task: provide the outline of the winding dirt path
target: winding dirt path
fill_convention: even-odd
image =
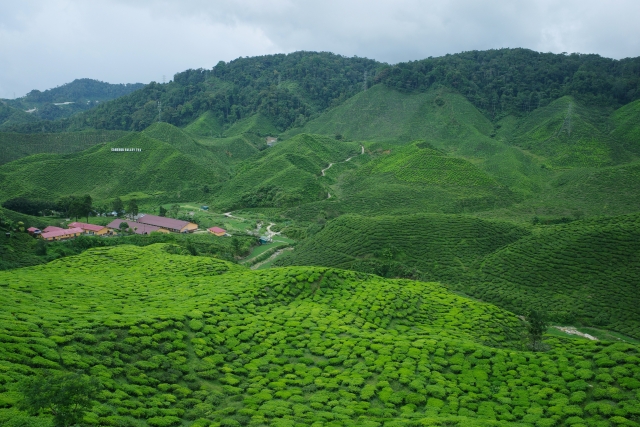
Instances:
[[[598,338],[597,338],[593,336],[579,331],[574,327],[552,326],[555,328],[559,330],[568,334],[580,336],[586,338],[590,340],[598,341]]]
[[[269,238],[273,238],[273,236],[282,234],[280,233],[282,232],[275,232],[271,230],[271,227],[276,224],[274,223],[270,223],[268,227],[266,229],[266,236]]]
[[[244,221],[245,219],[243,218],[231,215],[231,212],[226,212],[228,213],[224,213],[223,215],[229,218],[233,218],[237,219],[242,220]]]
[[[325,171],[331,168],[334,164],[335,163],[329,163],[329,165],[325,168],[321,170],[321,176],[325,176]],[[337,162],[337,163],[341,163],[348,162],[353,158],[356,156],[352,156],[341,162]],[[364,154],[364,147],[365,146],[361,145],[361,151],[360,155]]]

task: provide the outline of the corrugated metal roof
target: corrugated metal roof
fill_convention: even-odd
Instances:
[[[40,235],[45,239],[52,238],[56,237],[69,236],[79,233],[83,233],[84,231],[80,228],[71,228],[69,229],[60,229],[47,232],[44,232]]]
[[[212,227],[208,229],[208,230],[214,233],[226,233],[226,230],[223,229],[219,227]]]
[[[41,232],[46,233],[54,231],[64,230],[64,229],[59,227],[53,226],[48,226]]]
[[[106,227],[103,226],[92,224],[77,222],[73,222],[68,225],[69,228],[81,228],[84,230],[88,230],[96,232],[101,230]]]
[[[106,226],[111,229],[115,229],[119,230],[120,223],[124,222],[127,223],[128,227],[132,229],[135,234],[148,234],[152,232],[160,230],[160,227],[158,227],[133,221],[126,220],[120,219],[116,219]]]
[[[164,228],[175,230],[181,230],[190,223],[187,221],[180,220],[152,215],[145,215],[138,216],[138,222]]]

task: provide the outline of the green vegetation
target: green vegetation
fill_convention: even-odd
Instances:
[[[598,117],[596,109],[588,109],[575,102],[572,98],[567,96],[554,101],[550,105],[535,110],[518,124],[513,133],[513,143],[538,155],[546,158],[551,165],[563,167],[570,166],[605,166],[629,160],[629,154],[625,152],[621,145],[608,135],[605,130],[597,127],[604,127],[606,117]]]
[[[482,220],[463,216],[432,214],[413,214],[415,215],[366,217],[355,215],[344,215],[327,223],[321,231],[299,244],[293,252],[277,262],[278,265],[319,265],[350,269],[391,277],[407,277],[425,280],[441,281],[445,283],[457,283],[469,270],[486,256],[507,245],[529,234],[527,230],[507,223]]]
[[[236,175],[224,184],[210,204],[217,206],[224,210],[234,209],[238,207],[285,207],[327,198],[327,188],[320,180],[321,170],[327,167],[329,163],[341,161],[358,152],[359,144],[340,142],[330,138],[313,135],[301,134],[260,153],[256,158],[239,168]]]
[[[120,131],[106,131],[89,131],[69,133],[58,133],[50,134],[46,133],[34,134],[0,133],[0,165],[31,155],[43,153],[58,154],[66,154],[81,151],[96,145],[117,140],[128,133]]]
[[[25,113],[32,118],[26,122],[33,122],[37,120],[54,120],[68,117],[76,113],[87,110],[96,106],[101,102],[111,100],[128,94],[143,87],[142,83],[130,84],[111,84],[86,78],[84,79],[77,79],[72,82],[45,91],[33,90],[23,97],[12,100],[1,100],[8,105],[21,111],[36,109],[31,113]],[[0,112],[0,127],[25,122],[20,120],[16,121],[14,116],[8,120],[4,119]]]
[[[450,215],[419,215],[368,217],[344,215],[327,223],[322,230],[300,243],[293,252],[277,261],[277,265],[323,265],[373,273],[389,277],[403,277],[441,281],[460,291],[520,314],[526,314],[530,309],[545,310],[553,321],[604,327],[640,339],[640,302],[635,291],[640,250],[640,215],[633,214],[609,218],[605,217],[576,221],[561,225],[540,226],[531,233],[526,229],[505,223]]]
[[[116,141],[97,146],[81,152],[64,155],[43,154],[32,156],[0,166],[0,199],[18,197],[53,200],[65,195],[90,193],[95,200],[102,200],[136,191],[158,192],[174,199],[187,198],[192,199],[203,194],[204,185],[215,185],[226,173],[218,164],[213,154],[177,129],[167,124],[160,123],[151,127],[147,132],[128,135]],[[113,152],[111,148],[138,148],[141,152]]]
[[[214,259],[169,254],[163,244],[145,248],[123,247],[93,250],[43,266],[0,273],[2,313],[2,375],[0,420],[24,418],[17,405],[21,398],[16,384],[44,370],[81,372],[98,380],[102,386],[83,422],[94,425],[168,426],[329,424],[334,425],[445,425],[456,426],[630,424],[638,421],[638,347],[628,344],[545,337],[549,352],[534,353],[520,349],[525,326],[515,316],[496,307],[454,295],[438,284],[390,280],[340,270],[304,267],[251,271]],[[45,414],[35,420],[48,421]]]
[[[0,104],[1,128],[15,132],[0,134],[0,286],[0,424],[12,427],[52,427],[76,422],[54,418],[56,407],[34,404],[35,386],[89,378],[101,384],[100,391],[84,403],[83,424],[133,427],[324,426],[406,427],[427,426],[640,426],[640,302],[637,291],[640,268],[640,126],[639,57],[615,61],[592,55],[541,54],[518,48],[464,53],[391,66],[366,59],[308,52],[240,59],[205,70],[185,70],[167,84],[156,83],[72,117],[45,122],[8,102]],[[65,225],[69,216],[104,225],[112,219],[101,214],[114,210],[126,214],[149,213],[224,228],[233,237],[217,237],[208,233],[132,235],[126,225],[117,237],[83,236],[70,241],[44,242],[25,233],[29,226]],[[574,336],[574,329],[547,328],[549,322],[575,327],[601,341]],[[267,224],[274,243],[257,246]],[[276,144],[268,147],[266,137],[278,137]]]
[[[581,322],[594,326],[603,326],[636,338],[640,338],[640,301],[636,292],[640,257],[640,215],[635,214],[616,217],[589,219],[566,224],[542,228],[530,236],[525,237],[484,258],[476,276],[465,288],[472,296],[492,302],[517,313],[526,313],[529,308],[545,310],[553,320],[566,323]]]

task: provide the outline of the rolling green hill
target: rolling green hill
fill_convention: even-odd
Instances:
[[[321,231],[303,241],[294,251],[277,261],[277,265],[323,265],[373,273],[389,277],[405,277],[441,281],[476,297],[517,313],[525,313],[532,308],[548,311],[550,316],[558,322],[603,326],[634,337],[640,337],[640,303],[636,293],[640,255],[640,214],[573,221],[569,224],[534,228],[532,234],[527,230],[507,223],[450,215],[421,215],[368,217],[353,215],[344,215],[327,223]]]
[[[160,123],[149,129],[149,134],[170,142],[163,142],[144,133],[130,134],[116,141],[93,147],[81,152],[64,155],[41,154],[28,157],[0,166],[0,198],[5,199],[21,196],[38,199],[53,200],[60,196],[72,194],[91,194],[95,200],[107,199],[132,192],[139,192],[172,198],[201,197],[203,185],[217,185],[226,172],[220,169],[214,154],[199,145],[185,134],[170,125]],[[113,152],[111,148],[137,148],[141,152]]]
[[[375,140],[406,142],[418,139],[456,141],[460,143],[469,143],[469,139],[487,136],[494,130],[489,120],[485,117],[463,97],[448,90],[434,90],[422,93],[403,93],[377,84],[368,90],[357,94],[340,105],[306,124],[300,131],[310,133],[330,135],[340,134],[349,139],[356,140]]]
[[[185,131],[195,136],[201,136],[216,137],[221,136],[222,127],[215,116],[211,111],[206,111],[200,116],[195,120],[184,128]]]
[[[564,225],[549,227],[513,243],[485,257],[478,272],[465,289],[472,295],[518,313],[523,313],[531,307],[548,310],[557,320],[567,322],[582,322],[593,325],[600,325],[640,338],[640,302],[637,291],[640,262],[640,213],[609,218],[604,217],[579,221]]]
[[[48,416],[31,417],[15,408],[20,397],[13,385],[46,369],[80,372],[95,377],[103,386],[84,422],[95,425],[168,426],[309,425],[363,426],[402,425],[478,426],[631,425],[638,421],[638,347],[629,344],[546,338],[551,350],[541,354],[519,350],[522,324],[512,313],[450,293],[439,284],[392,280],[335,269],[304,267],[251,271],[214,259],[169,254],[164,244],[144,248],[126,247],[99,249],[37,267],[0,272],[0,367],[0,421],[11,426],[39,422],[41,426],[52,427]]]
[[[400,214],[410,214],[418,212],[441,213],[460,213],[491,209],[501,206],[507,206],[515,202],[520,197],[480,168],[464,158],[447,155],[427,142],[416,142],[403,146],[388,146],[376,149],[376,144],[364,144],[370,149],[364,155],[355,157],[341,175],[336,175],[340,170],[330,170],[326,182],[331,185],[330,192],[332,198],[319,203],[290,210],[288,214],[295,218],[310,219],[315,217],[315,212],[320,210],[369,215]]]
[[[622,107],[614,112],[611,117],[611,121],[614,127],[611,135],[615,138],[623,143],[625,148],[633,153],[640,154],[640,126],[637,124],[640,123],[640,100],[637,100]]]
[[[2,125],[10,126],[11,125],[18,125],[24,123],[28,123],[37,121],[37,118],[26,112],[18,108],[13,107],[7,104],[6,101],[0,101],[0,130]]]
[[[411,277],[423,280],[435,280],[447,283],[456,283],[487,255],[529,234],[527,230],[507,223],[488,221],[458,215],[416,214],[415,215],[366,217],[355,215],[344,215],[327,223],[319,233],[303,241],[287,257],[277,261],[278,265],[312,265],[336,267],[377,274],[389,277]]]
[[[118,131],[82,131],[84,132],[62,133],[40,133],[36,134],[4,133],[0,132],[0,165],[24,157],[34,154],[48,153],[55,154],[65,154],[84,150],[95,145],[116,140],[126,135],[126,132]]]
[[[621,163],[629,160],[629,155],[615,139],[608,135],[605,127],[607,117],[599,116],[597,109],[588,109],[576,102],[573,98],[567,96],[554,101],[548,106],[536,109],[532,113],[521,120],[514,131],[513,143],[540,156],[544,157],[551,165],[564,167],[587,166],[603,166]]]
[[[333,162],[338,162],[358,153],[360,147],[358,143],[337,141],[333,139],[316,135],[301,134],[264,151],[239,168],[236,175],[223,185],[210,204],[225,209],[233,209],[239,207],[277,207],[281,208],[324,199],[327,195],[328,189],[321,179],[321,170]]]

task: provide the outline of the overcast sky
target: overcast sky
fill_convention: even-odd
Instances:
[[[0,0],[0,98],[21,97],[32,89],[44,90],[84,77],[115,83],[162,81],[164,74],[169,81],[175,73],[190,68],[211,67],[221,60],[228,61],[239,57],[292,52],[298,50],[329,51],[348,56],[360,56],[393,63],[464,51],[508,47],[524,47],[539,51],[595,53],[613,58],[640,56],[640,0],[634,0],[440,0],[436,1],[418,0],[262,0]]]

